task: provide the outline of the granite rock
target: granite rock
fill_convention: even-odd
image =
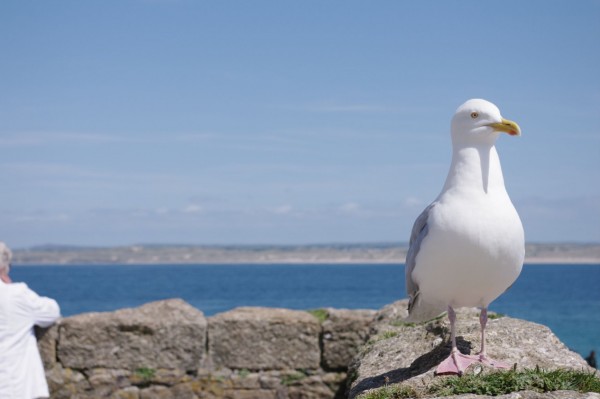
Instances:
[[[139,399],[139,388],[134,386],[130,386],[116,391],[110,395],[111,399]]]
[[[343,386],[346,376],[344,373],[329,373],[324,375],[319,375],[307,376],[304,378],[292,382],[286,383],[287,389],[287,397],[291,399],[314,399],[337,398],[346,397],[343,395],[344,391]]]
[[[142,368],[195,370],[205,355],[205,347],[207,323],[203,313],[181,300],[174,299],[164,301],[149,303],[137,308],[120,310],[113,312],[83,314],[64,319],[59,326],[59,337],[56,351],[59,360],[64,367],[78,369],[106,368],[136,370]]]
[[[322,323],[308,312],[270,308],[240,308],[205,319],[202,313],[180,300],[169,300],[109,313],[83,314],[65,319],[50,329],[38,331],[39,346],[45,366],[52,399],[88,399],[102,397],[120,399],[251,399],[321,399],[346,398],[346,377],[351,398],[382,385],[407,384],[422,394],[431,382],[445,377],[434,377],[434,368],[449,352],[449,323],[445,317],[421,324],[409,324],[401,322],[406,315],[406,301],[399,301],[378,311],[326,309],[327,318]],[[567,349],[547,327],[521,320],[502,317],[490,320],[488,327],[488,352],[493,357],[516,365],[517,369],[539,367],[546,369],[564,368],[587,369],[585,361],[577,354]],[[458,312],[458,345],[463,353],[477,353],[480,338],[478,310],[461,308]],[[496,397],[500,399],[600,399],[600,395],[564,391],[544,393],[525,391]],[[451,399],[483,399],[487,396],[459,395]],[[484,367],[470,367],[469,372],[489,372]],[[345,365],[355,353],[354,359],[347,374]]]
[[[436,379],[434,372],[435,368],[450,352],[450,329],[447,317],[443,317],[421,324],[403,323],[402,320],[406,315],[407,300],[403,300],[387,306],[378,312],[371,327],[371,335],[368,342],[354,360],[348,372],[351,376],[349,397],[353,398],[362,393],[385,385],[402,383],[411,386],[420,392]],[[546,326],[522,320],[506,317],[492,318],[486,327],[486,348],[489,356],[512,365],[518,369],[529,369],[538,366],[542,369],[550,370],[560,368],[581,369],[589,369],[584,359],[578,354],[568,349]],[[462,353],[478,353],[480,344],[479,310],[466,308],[457,310],[457,344]],[[473,365],[466,372],[488,372],[485,367]]]
[[[38,343],[38,347],[43,364],[45,369],[53,368],[57,362],[57,354],[56,349],[58,338],[58,324],[55,324],[48,328],[35,327],[35,332]]]
[[[64,368],[59,364],[57,364],[49,370],[46,370],[46,378],[52,399],[69,399],[81,396],[83,396],[84,392],[88,392],[91,388],[90,384],[83,373],[69,368]]]
[[[251,307],[242,307],[213,316],[208,319],[209,341],[209,355],[215,368],[223,367],[234,369],[262,370],[303,369],[318,369],[320,364],[320,357],[319,336],[321,328],[317,318],[306,312],[286,309]]]
[[[87,371],[86,373],[87,379],[92,388],[98,395],[105,394],[101,396],[109,395],[116,388],[125,388],[131,385],[129,378],[131,376],[131,372],[127,370],[121,370],[100,368]]]
[[[369,333],[369,326],[376,312],[372,310],[351,310],[327,308],[327,319],[322,323],[323,367],[328,370],[346,370],[359,349],[365,342]]]

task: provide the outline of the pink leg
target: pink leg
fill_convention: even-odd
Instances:
[[[455,325],[456,317],[454,309],[450,306],[448,306],[448,315],[451,327],[451,338],[452,348],[450,356],[439,364],[436,370],[436,374],[455,374],[462,375],[467,368],[473,363],[480,360],[476,357],[462,354],[458,349],[456,343]]]
[[[491,367],[505,369],[509,369],[510,365],[506,363],[500,362],[496,360],[489,358],[486,353],[485,340],[485,329],[487,322],[487,308],[482,308],[480,316],[481,334],[481,349],[477,359],[484,364]]]

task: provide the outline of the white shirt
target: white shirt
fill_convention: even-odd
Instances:
[[[52,325],[60,316],[60,309],[55,300],[37,295],[23,283],[6,284],[0,280],[0,399],[28,399],[45,397],[49,396],[48,388],[42,363],[33,329],[34,325],[45,327]]]

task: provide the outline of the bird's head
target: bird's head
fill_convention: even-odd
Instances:
[[[452,120],[451,129],[453,143],[470,144],[489,143],[493,143],[502,131],[512,136],[521,136],[521,131],[517,123],[503,118],[497,106],[490,102],[482,99],[472,99],[467,101],[458,108]]]

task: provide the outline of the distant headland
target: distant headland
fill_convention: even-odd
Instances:
[[[362,244],[273,245],[138,245],[111,247],[82,247],[50,245],[14,250],[14,263],[21,265],[52,265],[63,264],[68,265],[97,264],[271,264],[275,263],[288,264],[339,264],[356,263],[367,264],[404,263],[408,246],[404,243],[368,243]],[[600,243],[528,243],[526,247],[526,264],[571,263],[600,264]]]

